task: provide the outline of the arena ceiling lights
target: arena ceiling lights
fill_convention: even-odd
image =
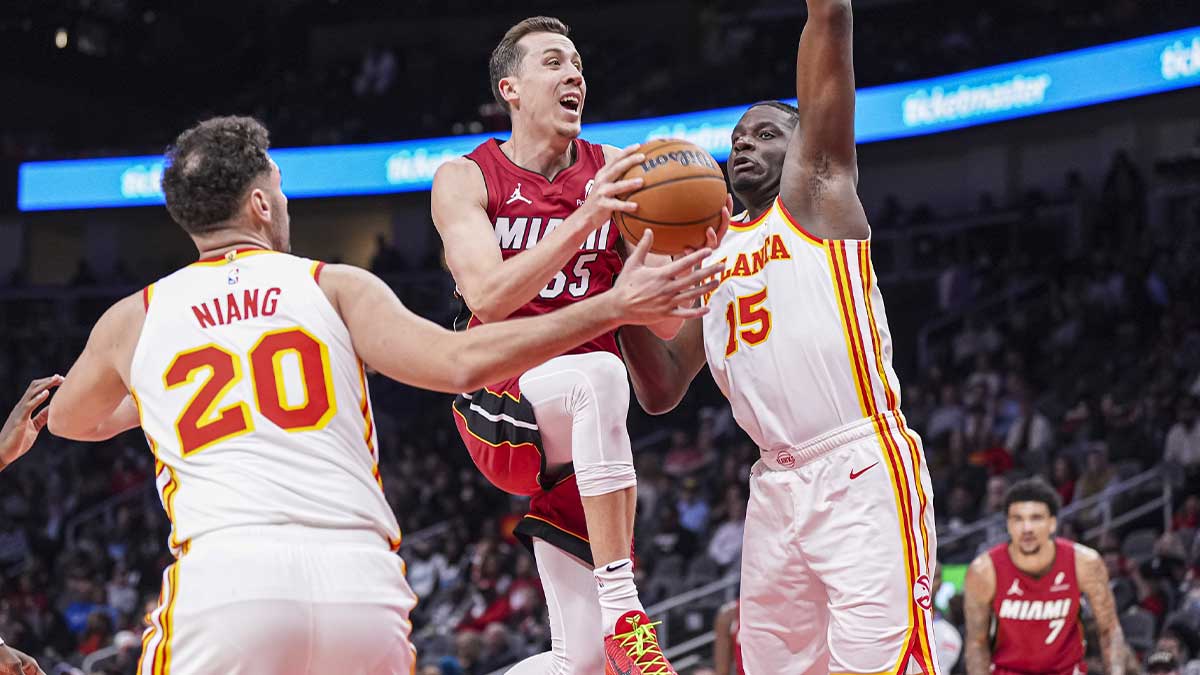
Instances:
[[[856,136],[860,144],[925,135],[1200,85],[1200,27],[1157,35],[929,79],[861,89],[857,101]],[[436,167],[445,161],[469,152],[488,136],[472,135],[372,144],[279,149],[271,151],[283,174],[283,187],[290,198],[316,198],[429,190]],[[23,211],[107,208],[162,204],[160,155],[23,163],[18,171],[18,208]],[[731,131],[746,105],[670,116],[584,125],[582,135],[590,141],[620,146],[663,137],[681,137],[701,146],[722,162],[729,155]]]

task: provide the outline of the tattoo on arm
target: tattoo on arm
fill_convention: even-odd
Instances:
[[[966,623],[966,638],[964,646],[964,659],[968,675],[989,675],[991,671],[990,632],[992,613],[991,603],[995,585],[994,571],[986,554],[970,565],[965,582],[964,608]]]
[[[1103,560],[1091,549],[1080,551],[1077,547],[1077,574],[1081,591],[1087,598],[1096,621],[1102,657],[1109,675],[1124,675],[1127,658],[1127,648],[1115,608],[1115,601],[1109,585],[1109,580]]]

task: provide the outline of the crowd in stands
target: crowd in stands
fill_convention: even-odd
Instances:
[[[374,4],[357,0],[300,0],[246,4],[223,0],[198,6],[126,1],[58,0],[29,6],[29,17],[0,24],[0,53],[26,65],[11,87],[37,93],[22,109],[0,110],[0,157],[17,160],[158,151],[200,115],[233,112],[258,115],[272,131],[275,146],[384,141],[505,129],[505,115],[489,94],[486,72],[487,56],[505,27],[522,16],[486,2]],[[791,96],[795,40],[804,16],[800,0],[678,2],[669,20],[673,25],[669,42],[604,19],[618,12],[641,16],[639,3],[524,3],[522,13],[562,13],[573,26],[589,83],[586,118],[591,121],[624,119]],[[869,86],[937,75],[1200,24],[1200,6],[1168,0],[1017,1],[994,4],[907,1],[866,5],[856,10],[856,65],[858,85]],[[456,19],[473,28],[484,17],[495,17],[491,33],[458,40],[433,38],[429,31],[453,33]],[[338,35],[350,35],[357,49],[328,48]],[[54,49],[53,40],[60,27],[68,32],[67,48]],[[224,11],[239,14],[238,22],[220,20]],[[393,34],[375,27],[394,26]]]
[[[896,344],[907,422],[923,436],[933,480],[943,563],[967,562],[1004,529],[966,536],[971,524],[998,512],[1006,486],[1024,475],[1044,475],[1068,505],[1089,499],[1154,466],[1164,466],[1174,482],[1174,516],[1168,528],[1157,513],[1086,541],[1105,556],[1127,639],[1140,655],[1170,650],[1183,672],[1200,675],[1200,413],[1199,214],[1189,216],[1190,229],[1166,232],[1149,216],[1148,178],[1127,158],[1117,158],[1103,183],[1088,186],[1078,174],[1021,202],[1030,217],[1023,227],[1040,245],[998,248],[987,238],[922,242],[939,257],[934,282],[921,297],[945,327],[918,356],[914,339]],[[242,30],[219,27],[140,2],[58,2],[97,26],[91,51],[77,45],[29,69],[47,99],[70,103],[32,123],[0,110],[0,159],[32,159],[116,152],[156,152],[203,110],[253,112],[271,126],[276,145],[370,141],[502,129],[504,118],[488,97],[483,65],[495,39],[415,41],[408,35],[363,46],[352,58],[325,60],[313,56],[308,33],[316,22],[377,21],[478,12],[478,2],[365,3],[306,0],[279,4]],[[146,612],[156,605],[167,553],[167,523],[152,485],[154,462],[138,432],[105,443],[77,445],[44,435],[29,455],[0,475],[0,637],[38,657],[47,673],[133,674]],[[411,583],[421,599],[413,618],[423,675],[482,675],[548,647],[545,606],[532,558],[510,534],[525,505],[486,484],[460,445],[445,399],[372,377],[385,489],[407,535],[403,550]],[[640,489],[636,572],[647,605],[738,571],[748,475],[758,451],[737,428],[714,386],[702,377],[680,411],[661,420],[632,415]],[[586,116],[595,121],[688,110],[787,95],[799,15],[796,2],[711,0],[694,4],[683,48],[665,50],[633,32],[592,34],[586,23],[575,25],[593,96]],[[911,0],[862,9],[856,14],[858,82],[864,86],[933,75],[1197,24],[1200,4],[1159,0],[1022,0],[994,8]],[[0,404],[14,400],[29,379],[67,368],[107,300],[0,301]],[[940,221],[934,208],[894,201],[871,219],[880,232]],[[718,605],[701,603],[672,615],[672,641],[707,631]],[[1063,519],[1060,533],[1079,538],[1103,522],[1103,513],[1089,507]],[[138,105],[139,116],[115,112],[162,84],[181,83],[176,102]],[[41,6],[28,23],[0,24],[0,34],[34,33],[60,19]],[[113,92],[78,107],[70,70]],[[1066,205],[1078,214],[1071,231],[1039,218],[1043,205]],[[948,624],[964,629],[960,596],[943,607]],[[205,64],[204,73],[181,72],[169,51]],[[229,78],[225,62],[261,64],[246,78]],[[1,41],[0,54],[33,48],[33,37]],[[198,59],[213,49],[202,30],[222,35],[216,62]],[[83,264],[74,285],[85,287],[96,277]],[[398,271],[382,246],[377,269]],[[987,197],[975,216],[999,210]],[[115,283],[149,282],[126,272]],[[1013,301],[980,304],[1005,291]],[[532,7],[551,13],[559,6],[535,2]]]

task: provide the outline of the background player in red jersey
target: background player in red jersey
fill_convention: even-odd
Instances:
[[[531,542],[550,608],[553,653],[535,656],[514,668],[513,673],[599,673],[603,663],[613,673],[672,674],[638,598],[630,557],[636,502],[636,483],[630,441],[625,424],[629,401],[627,374],[612,331],[516,378],[461,395],[454,404],[455,421],[475,463],[492,483],[509,493],[532,496],[530,511],[515,532]],[[470,154],[441,166],[433,182],[432,211],[465,311],[458,325],[469,327],[517,316],[545,313],[607,291],[622,268],[623,243],[610,220],[613,211],[633,212],[637,206],[616,197],[639,187],[642,179],[619,180],[626,170],[644,159],[640,153],[592,144],[578,138],[587,91],[580,58],[561,20],[536,16],[512,26],[494,50],[489,65],[493,95],[510,112],[513,133],[507,142],[487,141]],[[665,338],[674,335],[682,320],[667,316],[651,330]]]
[[[1000,544],[973,560],[965,580],[966,643],[965,656],[968,675],[1019,673],[1069,674],[1086,672],[1083,629],[1080,618],[1080,597],[1085,595],[1097,623],[1102,655],[1108,675],[1126,673],[1127,648],[1116,614],[1106,568],[1100,555],[1089,547],[1054,537],[1060,501],[1055,489],[1038,478],[1013,484],[1005,497],[1009,543]]]

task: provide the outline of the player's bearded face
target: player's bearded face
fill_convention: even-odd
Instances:
[[[1049,508],[1041,502],[1016,502],[1008,508],[1007,528],[1012,541],[1018,551],[1024,555],[1035,555],[1049,544],[1057,525],[1056,518],[1050,514]]]
[[[272,163],[272,173],[266,194],[270,205],[270,229],[269,236],[273,250],[284,252],[290,252],[290,217],[288,213],[288,200],[281,187],[281,175],[277,166]]]
[[[559,135],[575,138],[580,133],[582,115],[587,89],[582,70],[582,62],[571,40],[564,36],[552,33],[536,33],[523,37],[520,43],[525,50],[518,76],[512,79],[517,93],[514,109],[522,116],[540,125],[547,125]]]

